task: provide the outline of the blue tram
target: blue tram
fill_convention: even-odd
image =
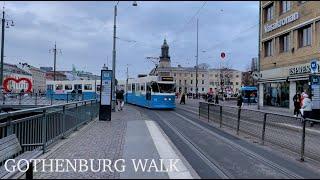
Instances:
[[[56,100],[75,100],[72,98],[77,98],[77,100],[85,100],[94,99],[98,97],[100,93],[100,80],[75,80],[69,81],[71,80],[67,80],[63,81],[48,81],[46,82],[47,88],[46,95],[48,98],[52,98]],[[72,92],[76,93],[76,95],[72,95]]]
[[[256,103],[258,102],[257,95],[257,87],[253,86],[244,86],[240,88],[240,92],[243,98],[243,102],[246,103],[247,103],[249,99],[247,98],[250,97],[250,102],[252,103]]]
[[[134,79],[129,79],[127,84],[118,85],[125,87],[125,99],[128,103],[153,109],[175,109],[175,83],[172,77],[168,77],[148,76],[141,77]]]

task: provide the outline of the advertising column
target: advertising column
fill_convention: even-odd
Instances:
[[[100,105],[99,116],[99,120],[104,121],[111,121],[111,106],[112,82],[112,70],[101,70],[101,88]]]

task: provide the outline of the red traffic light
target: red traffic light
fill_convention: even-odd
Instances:
[[[225,53],[223,51],[221,54],[221,58],[225,58]]]

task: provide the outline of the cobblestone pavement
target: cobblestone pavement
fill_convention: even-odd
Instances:
[[[112,121],[95,121],[87,126],[92,126],[90,127],[81,129],[76,135],[67,139],[67,143],[63,145],[45,159],[67,159],[71,160],[76,159],[85,159],[89,161],[89,159],[109,159],[113,162],[118,159],[122,159],[126,130],[126,118],[137,118],[141,117],[140,113],[132,108],[126,108],[121,112],[116,112],[112,114]],[[99,178],[110,179],[119,178],[120,176],[119,172],[112,172],[108,171],[104,172],[101,170],[98,172],[86,171],[88,172],[73,172],[75,171],[67,172],[48,172],[49,170],[47,167],[46,172],[34,172],[34,178],[44,178],[57,179],[64,178],[62,179],[85,178],[94,178],[98,179]],[[98,161],[94,161],[93,165],[94,169],[99,169]],[[63,164],[65,169],[66,163]],[[42,166],[38,165],[40,167]]]

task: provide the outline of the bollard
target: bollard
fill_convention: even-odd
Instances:
[[[267,117],[267,113],[265,113],[264,116],[263,124],[262,133],[262,145],[264,145],[265,136],[266,122]]]
[[[5,94],[1,94],[3,95],[3,106],[5,103],[6,98],[5,100],[6,97]]]
[[[237,127],[237,135],[239,135],[240,123],[240,116],[241,112],[241,108],[240,106],[238,110],[238,114]]]
[[[305,138],[306,124],[306,119],[303,119],[303,124],[302,137],[301,144],[300,161],[304,162],[302,161],[304,161],[304,157],[305,143]]]
[[[222,128],[222,106],[220,106],[220,128]]]
[[[51,92],[51,103],[50,103],[52,106],[53,102],[53,94]]]
[[[43,153],[47,152],[46,151],[46,144],[47,132],[46,123],[47,125],[46,114],[46,110],[43,110],[43,114],[42,125],[42,140],[43,146],[42,144],[43,148]]]

